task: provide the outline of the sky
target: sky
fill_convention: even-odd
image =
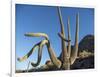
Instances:
[[[60,24],[57,12],[57,7],[53,6],[46,6],[34,5],[20,4],[16,4],[15,10],[16,12],[15,17],[16,31],[15,35],[16,45],[16,70],[21,69],[27,69],[27,68],[29,61],[34,62],[38,61],[37,60],[37,48],[34,52],[27,60],[22,62],[18,62],[17,59],[18,57],[22,57],[29,52],[32,47],[36,44],[42,40],[44,39],[40,37],[28,37],[24,36],[24,34],[30,32],[37,33],[39,32],[46,33],[49,37],[52,47],[54,50],[56,54],[56,56],[59,56],[61,52],[61,40],[58,34],[60,31]],[[62,15],[62,17],[64,25],[66,37],[67,39],[67,20],[68,16],[70,19],[70,23],[71,39],[71,43],[73,46],[75,39],[74,40],[75,36],[76,18],[76,14],[79,13],[79,38],[78,42],[80,42],[83,37],[89,34],[95,35],[94,34],[94,9],[92,8],[82,8],[64,7],[60,7]],[[43,47],[42,59],[40,65],[41,65],[45,64],[46,60],[50,59],[48,53],[46,46]],[[31,69],[31,64],[30,67]]]

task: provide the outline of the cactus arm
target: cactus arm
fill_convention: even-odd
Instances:
[[[70,29],[70,25],[69,16],[68,18],[67,26],[68,32],[68,51],[67,49],[68,54],[67,54],[70,59],[71,49],[71,38]]]
[[[73,64],[77,57],[78,51],[78,39],[79,27],[79,12],[76,16],[76,29],[75,38],[75,42],[73,50],[71,54],[71,64]]]
[[[26,55],[21,58],[17,58],[18,61],[20,62],[24,61],[29,58],[29,57],[38,46],[38,44],[34,45],[34,46]]]
[[[29,33],[25,34],[25,36],[34,37],[43,37],[46,39],[42,41],[35,45],[30,51],[30,52],[27,53],[24,57],[16,59],[21,62],[22,61],[26,60],[33,52],[34,49],[38,47],[39,48],[38,53],[38,59],[36,63],[32,62],[31,61],[31,65],[35,67],[39,65],[41,60],[42,53],[42,49],[44,45],[47,45],[47,47],[51,61],[53,62],[53,64],[59,68],[60,68],[61,64],[60,60],[58,60],[52,48],[51,47],[50,43],[48,39],[50,39],[47,37],[49,36],[44,33]]]
[[[66,42],[62,39],[61,38],[62,50],[62,58],[61,59],[63,63],[66,61],[67,53]],[[58,14],[61,27],[61,33],[65,39],[65,37],[64,26],[61,14],[60,7],[58,7]]]
[[[62,18],[61,13],[60,7],[57,7],[59,19],[61,28],[61,32],[65,38],[64,26]]]
[[[41,60],[42,54],[42,52],[43,46],[47,43],[49,42],[46,40],[42,40],[40,44],[39,45],[38,54],[38,58],[36,63],[32,62],[31,63],[32,66],[35,67],[39,65]]]
[[[49,42],[47,45],[48,52],[51,60],[54,65],[58,68],[62,67],[61,66],[61,62],[56,56],[53,49],[52,48]]]
[[[31,63],[32,66],[35,67],[39,65],[41,60],[42,54],[42,49],[44,45],[47,45],[48,52],[51,60],[54,65],[58,68],[60,68],[61,64],[61,63],[57,58],[53,50],[50,45],[49,41],[47,40],[43,40],[39,46],[38,57],[38,61],[36,63],[32,62]]]
[[[72,40],[68,40],[65,38],[64,37],[61,33],[58,33],[58,36],[62,39],[67,42],[70,42]]]
[[[34,37],[43,37],[47,40],[49,40],[49,38],[47,34],[43,33],[26,33],[25,36]]]
[[[64,69],[69,70],[70,70],[70,59],[71,47],[71,46],[70,33],[70,27],[69,18],[68,16],[67,27],[68,31],[67,29],[68,33],[68,40],[67,53],[66,64],[64,68]]]
[[[26,34],[25,35],[25,36],[32,37],[43,37],[48,40],[49,39],[47,34],[43,33],[28,33]],[[41,43],[39,43],[35,45],[25,56],[21,58],[17,58],[17,60],[21,62],[26,60],[33,52],[35,48],[39,47],[39,44]]]

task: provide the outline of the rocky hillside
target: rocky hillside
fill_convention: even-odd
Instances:
[[[94,36],[92,35],[88,35],[86,36],[80,41],[79,46],[79,53],[81,50],[81,53],[84,49],[85,50],[89,52],[94,52]]]
[[[79,49],[78,53],[79,51],[78,56],[80,58],[76,59],[75,63],[71,66],[71,69],[87,69],[94,68],[94,36],[92,35],[87,35],[80,41],[79,45]]]

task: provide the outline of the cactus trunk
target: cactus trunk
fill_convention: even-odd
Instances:
[[[62,39],[61,38],[62,50],[62,67],[60,68],[65,69],[67,69],[67,65],[68,67],[67,62],[68,64],[67,59],[67,51],[66,42]],[[58,14],[61,27],[61,33],[65,39],[65,37],[64,26],[61,14],[60,8],[58,6]]]

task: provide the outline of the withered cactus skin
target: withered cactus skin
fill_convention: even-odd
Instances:
[[[31,63],[32,66],[35,67],[36,67],[40,64],[42,55],[42,50],[45,44],[46,46],[51,60],[44,65],[44,69],[49,69],[49,66],[56,67],[57,69],[70,70],[70,66],[74,63],[77,57],[78,49],[78,37],[79,33],[78,35],[79,31],[79,12],[76,16],[76,28],[75,37],[75,41],[73,50],[71,50],[71,41],[70,26],[70,19],[68,16],[67,24],[68,38],[66,39],[64,30],[64,26],[62,18],[61,13],[60,7],[57,7],[57,10],[60,23],[61,31],[61,33],[58,33],[58,34],[61,39],[61,50],[62,48],[61,52],[62,52],[61,60],[59,60],[54,52],[55,52],[52,47],[50,42],[49,39],[48,35],[44,33],[29,33],[25,34],[25,36],[32,37],[44,37],[45,39],[34,45],[32,49],[23,57],[22,58],[18,58],[18,62],[19,60],[20,62],[25,60],[32,54],[36,47],[37,49],[38,47],[38,58],[36,63],[32,62]]]

